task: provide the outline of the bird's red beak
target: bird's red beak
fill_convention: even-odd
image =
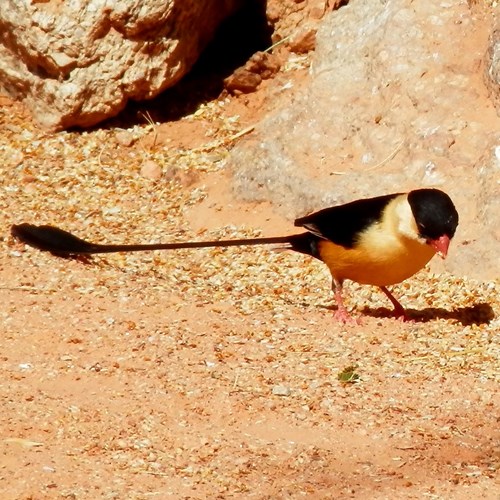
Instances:
[[[436,252],[440,257],[444,259],[447,255],[450,242],[450,238],[446,235],[442,235],[437,239],[433,240],[429,240],[428,243]]]

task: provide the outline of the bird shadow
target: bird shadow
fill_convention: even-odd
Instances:
[[[443,308],[429,307],[420,310],[414,309],[405,309],[409,320],[414,322],[423,323],[439,319],[456,321],[464,326],[488,324],[495,318],[495,314],[490,304],[483,302],[465,307],[460,307],[449,310]],[[378,318],[394,317],[392,311],[386,308],[373,308],[365,307],[362,312],[366,315]]]

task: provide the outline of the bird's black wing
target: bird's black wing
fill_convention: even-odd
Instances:
[[[366,199],[358,200],[339,206],[324,209],[301,218],[295,220],[295,226],[304,227],[317,236],[331,241],[347,248],[352,248],[355,244],[360,234],[373,224],[381,220],[384,211],[387,206],[394,198],[398,197],[402,193],[397,193]]]

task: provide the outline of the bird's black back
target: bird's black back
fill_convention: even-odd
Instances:
[[[295,220],[295,226],[299,226],[304,227],[317,235],[347,248],[352,248],[355,244],[360,234],[372,224],[380,220],[383,212],[389,203],[401,193],[397,193],[371,198],[358,200],[339,206],[324,209],[301,218]]]
[[[439,238],[440,236],[447,235],[450,239],[454,236],[458,223],[459,218],[458,213],[452,201],[448,195],[442,191],[437,189],[420,189],[409,192],[408,196],[408,200],[414,217],[421,236],[431,240]]]

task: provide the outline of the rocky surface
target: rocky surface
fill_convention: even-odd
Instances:
[[[3,0],[0,9],[0,83],[9,94],[24,101],[38,122],[51,129],[60,129],[75,126],[87,127],[117,114],[130,99],[142,100],[151,98],[175,83],[188,72],[222,20],[232,13],[242,4],[241,0],[191,2],[171,0],[159,3],[153,0],[135,0],[131,2],[111,2],[107,0],[92,0],[32,2],[24,0]]]
[[[498,224],[498,195],[500,122],[484,78],[486,54],[499,33],[491,30],[491,13],[457,0],[446,3],[415,3],[408,0],[397,0],[388,3],[377,0],[354,0],[326,17],[318,33],[317,44],[308,81],[295,91],[277,91],[275,98],[283,104],[257,126],[255,136],[234,148],[229,162],[234,172],[237,193],[246,200],[269,200],[290,219],[311,210],[361,197],[409,189],[420,186],[436,186],[448,191],[457,204],[462,219],[457,238],[462,249],[450,269],[475,275],[497,269],[496,249],[499,243]]]
[[[487,55],[485,81],[491,92],[491,96],[495,103],[497,110],[497,112],[500,116],[500,14],[497,10],[494,20],[494,25],[490,39],[490,46]]]

